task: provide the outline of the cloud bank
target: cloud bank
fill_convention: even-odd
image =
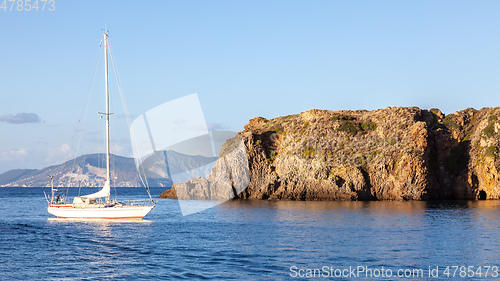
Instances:
[[[40,123],[41,119],[37,114],[33,113],[18,113],[14,115],[10,114],[6,115],[0,117],[0,121],[1,121],[13,124],[35,123]]]

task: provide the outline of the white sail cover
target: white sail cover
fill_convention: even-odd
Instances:
[[[106,181],[103,188],[100,190],[98,192],[87,195],[81,196],[83,198],[97,198],[106,197],[110,196],[110,185],[109,181]]]

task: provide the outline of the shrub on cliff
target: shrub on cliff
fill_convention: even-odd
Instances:
[[[498,150],[497,146],[490,146],[486,149],[485,154],[485,155],[490,157],[494,157]]]
[[[358,124],[351,120],[348,120],[344,122],[343,123],[337,130],[346,132],[354,136],[354,135],[358,134],[357,133],[360,129]]]
[[[453,115],[448,115],[444,118],[443,123],[447,128],[451,130],[455,130],[459,129],[459,126],[455,120]]]
[[[483,130],[483,132],[486,136],[490,138],[494,136],[495,134],[494,122],[490,122]]]
[[[374,122],[371,121],[367,123],[362,123],[361,125],[361,129],[364,131],[372,131],[376,130],[377,126],[378,125]]]
[[[376,123],[372,121],[360,124],[353,120],[345,120],[342,124],[337,130],[338,131],[343,131],[348,133],[354,136],[359,132],[362,131],[372,131],[376,130],[377,126],[377,124]]]

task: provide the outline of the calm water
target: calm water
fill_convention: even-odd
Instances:
[[[183,217],[176,200],[159,200],[154,212],[148,215],[143,222],[69,221],[50,220],[41,188],[0,188],[0,279],[46,279],[50,280],[73,279],[125,279],[156,280],[160,279],[269,280],[289,280],[295,275],[306,274],[307,269],[320,269],[324,267],[339,269],[361,266],[376,270],[383,267],[392,271],[392,278],[371,278],[361,274],[360,279],[396,279],[397,270],[423,270],[424,278],[409,277],[405,280],[438,280],[428,276],[428,268],[439,266],[439,279],[444,278],[443,272],[446,266],[474,266],[475,271],[481,265],[483,277],[485,266],[500,266],[500,201],[464,202],[318,202],[262,201],[232,201],[197,214]],[[120,188],[120,199],[130,199],[146,195],[143,189]],[[157,197],[162,190],[153,190]]]

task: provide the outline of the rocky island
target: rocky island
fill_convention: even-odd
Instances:
[[[415,107],[389,107],[380,110],[334,111],[313,109],[299,114],[275,118],[270,120],[260,117],[253,118],[236,137],[230,140],[223,146],[221,155],[239,138],[245,146],[239,150],[236,157],[220,157],[207,178],[194,178],[184,183],[175,184],[173,188],[162,193],[162,198],[177,198],[179,191],[193,199],[228,199],[234,197],[242,199],[321,200],[422,200],[445,199],[500,199],[500,153],[499,148],[500,108],[467,109],[446,115],[437,109],[426,110]],[[242,156],[248,163],[249,182],[241,192],[231,194],[217,189],[216,173],[226,170],[222,166],[231,166],[231,161],[241,161]],[[232,183],[239,177],[233,170]],[[210,192],[200,192],[208,187]]]

